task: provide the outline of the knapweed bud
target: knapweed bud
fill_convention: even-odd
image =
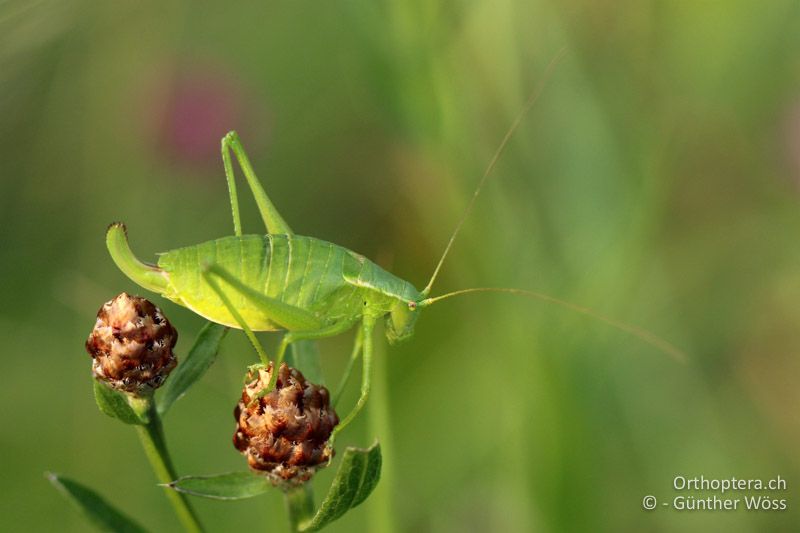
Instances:
[[[147,394],[162,384],[177,362],[172,350],[177,340],[177,333],[158,307],[142,297],[122,293],[103,305],[98,312],[96,323],[86,343],[86,348],[93,359],[93,373],[96,379],[103,381],[118,390],[138,395]]]
[[[234,446],[247,458],[249,466],[256,471],[266,473],[275,485],[290,486],[297,485],[309,480],[317,468],[325,466],[334,453],[328,442],[333,429],[339,422],[337,414],[331,406],[328,390],[324,387],[308,382],[299,371],[284,364],[280,367],[275,388],[259,398],[259,394],[270,382],[272,364],[268,366],[249,370],[241,399],[233,413],[238,424],[233,439]]]

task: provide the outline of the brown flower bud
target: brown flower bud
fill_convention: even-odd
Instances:
[[[115,389],[139,395],[148,393],[162,384],[171,370],[176,366],[177,360],[172,350],[177,340],[177,333],[158,307],[142,297],[122,293],[103,305],[98,312],[96,323],[86,343],[86,348],[93,359],[93,373],[96,379],[106,382]]]
[[[286,486],[297,485],[309,480],[317,468],[326,466],[334,451],[327,443],[332,431],[339,421],[337,414],[331,406],[328,390],[324,387],[308,382],[299,371],[284,364],[280,367],[275,388],[267,394],[259,398],[259,393],[269,384],[272,368],[271,364],[265,368],[251,369],[247,376],[241,399],[233,413],[238,424],[233,439],[234,446],[247,457],[249,466],[254,470],[266,473],[274,484]]]

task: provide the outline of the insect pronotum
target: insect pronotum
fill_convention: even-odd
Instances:
[[[498,147],[425,288],[419,291],[410,283],[384,270],[363,256],[343,247],[312,237],[295,235],[270,200],[255,174],[237,134],[231,131],[222,138],[222,155],[232,209],[234,235],[170,251],[160,255],[156,266],[138,260],[129,247],[125,225],[116,222],[107,229],[107,247],[117,266],[137,284],[189,309],[213,322],[243,330],[255,348],[264,365],[270,360],[254,331],[285,331],[275,356],[275,367],[279,367],[290,344],[299,340],[332,337],[359,325],[352,358],[362,353],[362,380],[360,396],[355,406],[336,429],[335,435],[350,423],[366,402],[370,388],[370,371],[373,349],[372,333],[377,321],[385,317],[385,334],[391,344],[411,337],[420,310],[444,299],[472,292],[506,292],[548,301],[594,317],[635,336],[669,354],[680,357],[682,352],[669,343],[647,331],[606,317],[589,309],[536,292],[510,288],[469,288],[434,297],[430,293],[446,257],[484,184],[523,117],[536,101],[551,71],[563,55],[563,50],[549,65],[542,81],[533,92]],[[241,225],[231,152],[236,158],[255,199],[268,232],[261,235],[243,235]],[[267,391],[273,387],[278,372],[274,372]]]

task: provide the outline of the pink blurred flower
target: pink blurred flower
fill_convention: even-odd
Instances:
[[[244,83],[231,72],[206,64],[201,66],[196,66],[155,78],[148,107],[152,112],[147,119],[152,138],[157,141],[157,152],[174,164],[195,171],[212,168],[216,171],[220,158],[220,138],[234,128],[246,139],[249,152],[257,152],[258,148],[264,146],[268,131],[262,107],[251,95]]]

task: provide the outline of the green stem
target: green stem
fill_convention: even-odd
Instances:
[[[389,399],[388,359],[385,352],[385,346],[382,342],[377,344],[375,352],[374,371],[373,378],[375,385],[368,411],[370,433],[379,439],[381,443],[381,450],[385,457],[392,457],[393,440],[391,433],[391,417]],[[391,461],[385,461],[382,465],[380,483],[367,503],[368,510],[367,515],[368,531],[379,533],[393,533],[395,529],[395,524],[392,500],[393,471]]]
[[[313,494],[309,482],[302,485],[288,489],[284,494],[284,498],[290,525],[290,529],[292,533],[297,532],[301,524],[311,518],[314,514]]]
[[[144,450],[159,481],[164,484],[168,484],[177,478],[175,471],[168,453],[161,420],[151,399],[144,399],[141,408],[145,410],[148,421],[146,425],[136,426]],[[166,494],[184,528],[190,532],[202,532],[203,528],[200,524],[197,516],[184,495],[168,487],[165,487]]]

